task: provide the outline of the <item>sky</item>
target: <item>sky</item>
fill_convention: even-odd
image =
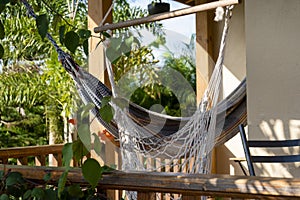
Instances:
[[[174,31],[187,37],[190,38],[191,34],[195,33],[195,15],[193,14],[191,15],[190,15],[179,17],[169,19],[161,21],[163,24],[165,29]],[[150,0],[128,0],[129,3],[134,6],[139,6],[142,8],[147,9],[147,5],[152,1]],[[171,11],[187,7],[186,5],[170,0],[164,0],[164,2],[170,3],[170,9]]]

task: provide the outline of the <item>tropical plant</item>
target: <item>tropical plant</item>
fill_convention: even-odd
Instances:
[[[0,74],[0,104],[5,106],[0,106],[0,135],[1,139],[0,146],[5,147],[22,146],[47,144],[46,127],[46,121],[44,115],[44,110],[45,106],[44,102],[46,98],[45,94],[43,92],[46,85],[41,81],[40,76],[37,72],[17,72],[4,73]]]
[[[62,135],[63,132],[68,132],[68,125],[67,121],[75,107],[74,103],[75,91],[72,81],[68,75],[57,60],[57,55],[49,41],[44,38],[47,31],[53,34],[55,39],[65,45],[64,49],[69,51],[76,59],[80,64],[84,63],[86,56],[83,52],[88,53],[87,41],[91,34],[87,29],[87,23],[85,2],[77,1],[76,5],[73,10],[73,14],[65,17],[67,2],[63,0],[53,2],[44,0],[30,1],[33,8],[37,15],[36,20],[26,15],[27,12],[25,8],[20,2],[7,0],[0,3],[0,15],[2,20],[0,23],[0,34],[4,48],[3,48],[1,60],[3,71],[7,73],[6,76],[10,76],[8,72],[13,72],[20,68],[26,69],[22,75],[26,76],[25,72],[33,66],[35,66],[35,77],[40,81],[33,86],[26,85],[27,81],[21,84],[13,84],[6,88],[5,92],[12,92],[23,91],[22,85],[25,85],[26,96],[28,97],[35,93],[35,89],[39,91],[38,98],[43,97],[41,117],[44,119],[43,123],[48,125],[48,132],[55,137],[56,142],[62,142],[68,135]],[[10,101],[15,101],[14,96],[11,96]],[[41,84],[43,88],[36,87]],[[16,81],[22,83],[22,79]],[[80,14],[76,16],[75,11]],[[28,98],[23,98],[24,102]],[[7,105],[7,101],[2,106]],[[51,13],[50,15],[45,13]]]
[[[116,0],[113,13],[113,22],[116,23],[120,22],[134,19],[138,18],[145,17],[148,15],[148,11],[139,7],[133,7],[125,0]],[[134,28],[136,28],[140,29],[145,28],[151,31],[153,34],[158,35],[163,35],[162,24],[158,22],[154,22],[152,23],[148,23],[134,26]],[[128,28],[123,28],[115,31],[119,32],[124,33],[124,31],[129,30]]]

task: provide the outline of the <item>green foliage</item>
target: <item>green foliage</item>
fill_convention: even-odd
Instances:
[[[5,36],[5,32],[3,23],[0,21],[0,39],[4,39]]]
[[[70,166],[71,161],[73,156],[73,150],[72,145],[74,144],[70,143],[66,143],[68,144],[65,144],[62,151],[63,157],[62,161],[64,166],[67,168],[71,167]]]
[[[66,33],[64,43],[68,50],[72,52],[73,53],[75,53],[77,46],[78,48],[79,43],[79,39],[80,39],[78,35],[78,34],[73,31],[70,31]]]
[[[66,183],[67,181],[68,170],[64,171],[60,178],[58,182],[58,197],[61,198],[62,196],[63,191],[64,193]]]
[[[91,139],[90,135],[89,124],[83,123],[85,124],[81,124],[78,128],[78,135],[80,138],[80,139],[84,145],[88,150],[91,150]]]
[[[169,75],[170,74],[170,69],[174,69],[183,75],[195,90],[195,66],[191,58],[187,56],[181,56],[180,58],[174,57],[174,53],[170,52],[164,55],[165,59],[164,66],[160,69],[154,65],[158,62],[154,56],[151,47],[157,48],[164,45],[166,41],[164,37],[158,35],[157,39],[148,46],[141,46],[138,40],[129,32],[117,38],[112,38],[110,41],[110,48],[107,49],[107,56],[114,65],[114,75],[115,80],[119,86],[120,92],[126,97],[130,97],[130,101],[131,101],[149,110],[153,105],[158,104],[164,108],[160,110],[156,110],[156,112],[164,112],[169,115],[176,116],[181,116],[181,108],[192,111],[188,114],[192,114],[195,109],[196,103],[194,97],[193,99],[195,93],[190,93],[184,89],[180,95],[181,99],[185,99],[186,103],[182,104],[169,87],[163,85],[173,85],[173,77]],[[100,111],[109,116],[109,109],[104,106]],[[183,88],[182,83],[176,83],[178,84],[177,88]],[[161,76],[164,79],[162,84]],[[135,91],[131,90],[136,87]],[[124,35],[126,39],[123,39]],[[122,79],[120,83],[118,81]]]
[[[41,60],[46,59],[50,52],[54,51],[48,40],[43,40],[47,32],[53,35],[54,39],[60,40],[63,45],[65,40],[69,41],[74,39],[74,34],[65,35],[70,32],[72,32],[80,35],[80,40],[72,44],[67,47],[68,50],[82,58],[81,53],[87,49],[87,45],[86,41],[91,35],[87,28],[87,17],[85,13],[87,12],[87,7],[85,3],[80,2],[77,8],[77,16],[75,13],[73,18],[65,17],[65,13],[69,12],[65,9],[68,7],[67,2],[63,0],[53,1],[47,1],[46,0],[36,1],[29,1],[37,15],[37,19],[35,20],[26,14],[27,12],[24,6],[20,2],[12,3],[1,2],[0,7],[0,17],[4,20],[0,23],[4,26],[2,30],[0,24],[0,39],[4,38],[2,44],[4,47],[5,54],[2,58],[4,66],[13,65],[23,59],[28,61]]]
[[[2,45],[0,43],[0,59],[3,58],[4,54],[4,49]]]
[[[101,156],[101,149],[102,145],[100,141],[99,136],[97,134],[93,133],[94,139],[94,151],[96,152],[98,156]]]
[[[82,172],[84,177],[89,183],[92,187],[94,189],[98,183],[98,182],[102,176],[101,167],[99,163],[95,159],[89,158],[84,162],[84,163],[82,167]]]
[[[88,150],[81,140],[77,140],[72,143],[73,157],[77,163],[83,164],[81,162],[83,157],[87,155],[89,152]]]
[[[69,196],[82,198],[84,197],[84,193],[81,188],[80,185],[75,184],[77,185],[72,185],[68,187],[68,193],[71,195]]]
[[[113,18],[113,22],[116,23],[118,22],[130,20],[142,17],[146,17],[148,15],[148,11],[139,7],[131,7],[127,0],[116,0],[115,6],[114,7]],[[162,28],[162,24],[158,22],[153,22],[155,23],[148,23],[134,26],[134,28],[145,28],[149,30],[151,30],[152,33],[156,35],[162,35],[163,33]],[[129,29],[127,28],[116,30],[118,32],[123,32]]]
[[[109,122],[113,119],[114,113],[113,109],[109,103],[111,99],[110,97],[104,97],[102,100],[102,102],[101,107],[99,111],[100,115],[104,121]]]
[[[67,172],[63,173],[57,185],[52,183],[50,185],[46,180],[43,184],[42,182],[37,183],[25,179],[21,173],[17,172],[7,172],[5,175],[3,171],[0,171],[1,175],[0,186],[0,200],[19,199],[28,200],[32,199],[55,200],[59,199],[63,200],[74,199],[93,199],[97,200],[106,199],[104,194],[95,191],[94,187],[90,186],[81,186],[77,184],[65,185],[67,182]],[[88,165],[92,166],[93,169],[99,169],[99,174],[106,170],[106,168],[102,170],[102,168],[93,168],[98,164],[92,161],[87,161]],[[95,178],[91,178],[91,180],[95,181]],[[98,177],[100,175],[95,175]]]
[[[42,14],[42,15],[37,16],[36,20],[36,24],[37,26],[38,32],[42,38],[43,39],[46,35],[48,31],[49,21],[46,14]]]
[[[1,86],[0,95],[0,113],[0,146],[5,147],[22,146],[47,144],[46,125],[46,120],[44,114],[45,110],[45,106],[43,103],[46,97],[43,92],[46,85],[42,82],[38,73],[32,72],[27,73],[21,72],[17,73],[14,72],[10,73],[6,73],[0,74],[0,88]]]
[[[4,73],[0,75],[0,133],[1,147],[12,145],[20,146],[46,143],[48,130],[62,133],[62,118],[68,118],[75,110],[75,89],[73,83],[68,75],[57,60],[57,55],[48,40],[43,39],[49,31],[55,40],[59,40],[64,45],[63,49],[71,52],[77,63],[82,64],[85,60],[88,53],[88,40],[91,36],[91,32],[87,30],[86,4],[79,2],[77,13],[65,18],[67,11],[67,2],[63,0],[54,1],[38,0],[29,1],[38,16],[36,20],[29,17],[23,5],[19,2],[8,1],[0,1],[0,16],[3,20],[0,24],[0,39],[2,39],[0,47],[0,57]],[[10,197],[28,199],[80,199],[100,199],[94,188],[96,179],[88,178],[94,186],[82,188],[77,185],[71,186],[67,185],[67,178],[72,158],[82,166],[83,157],[89,153],[86,147],[91,143],[88,125],[78,126],[79,140],[71,144],[66,144],[63,151],[63,162],[66,170],[57,184],[46,185],[51,179],[51,173],[44,176],[45,185],[40,186],[32,185],[21,177],[17,178],[13,173],[6,174],[2,180],[3,185],[0,198],[5,199]],[[101,176],[102,167],[98,164],[90,160],[85,165],[88,170],[98,170],[97,182]],[[26,131],[33,138],[27,138]],[[100,146],[99,137],[95,143]],[[89,107],[85,113],[89,113]],[[44,139],[39,142],[39,138]],[[30,68],[34,70],[26,70]]]

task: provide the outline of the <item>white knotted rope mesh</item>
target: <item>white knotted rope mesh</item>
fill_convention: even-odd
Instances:
[[[216,133],[217,102],[218,102],[222,78],[222,68],[225,50],[225,42],[228,30],[228,24],[233,6],[226,7],[224,27],[220,45],[219,54],[215,67],[207,88],[197,110],[186,124],[175,133],[168,136],[154,135],[150,136],[143,132],[143,128],[132,120],[128,114],[128,107],[119,107],[117,103],[113,103],[115,113],[114,118],[118,125],[120,141],[120,148],[122,155],[122,170],[129,171],[166,171],[166,168],[171,169],[175,168],[182,172],[191,173],[209,173],[211,169],[211,152],[214,146]],[[121,96],[118,92],[118,84],[114,83],[111,63],[107,61],[108,71],[112,87],[113,97],[117,98]]]

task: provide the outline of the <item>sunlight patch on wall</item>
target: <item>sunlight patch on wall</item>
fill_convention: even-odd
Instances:
[[[223,66],[223,98],[226,98],[233,90],[237,88],[241,81],[225,66]]]

